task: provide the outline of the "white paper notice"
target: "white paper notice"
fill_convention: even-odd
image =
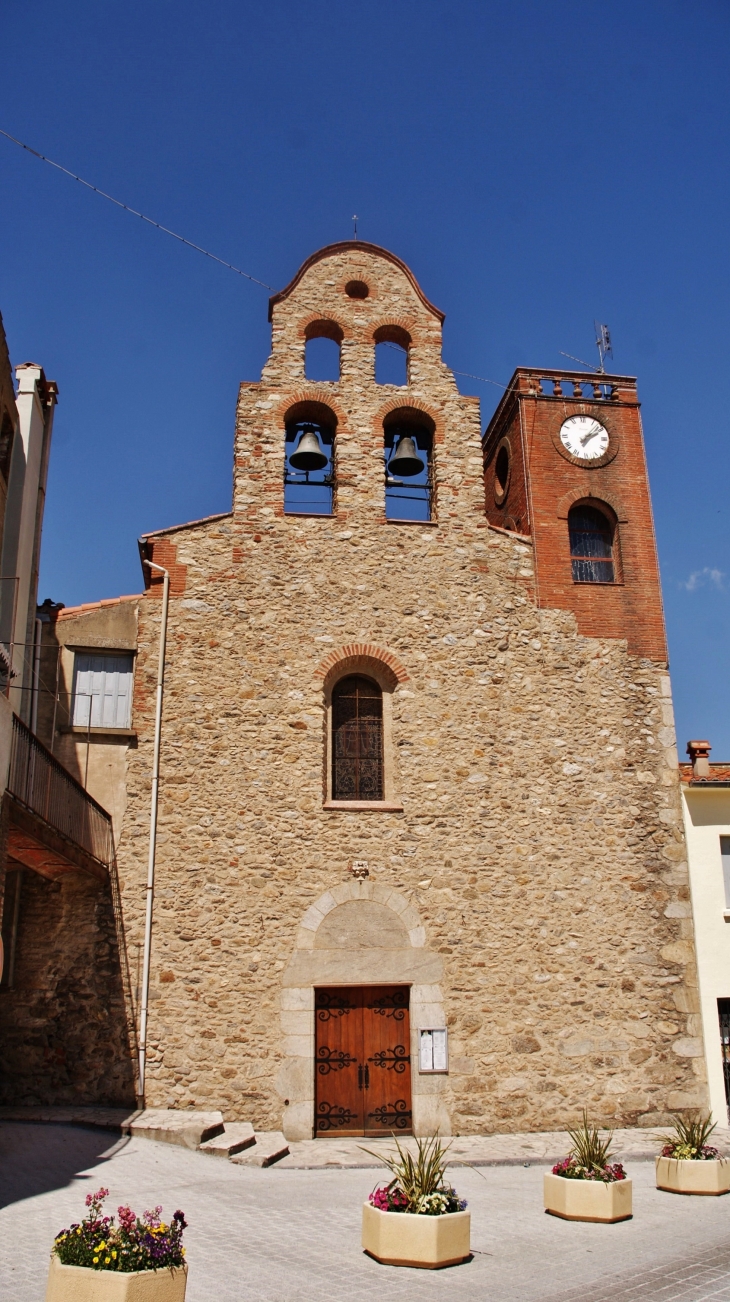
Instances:
[[[444,1028],[419,1030],[419,1071],[424,1072],[447,1072],[448,1068],[447,1041],[447,1030]]]
[[[433,1065],[432,1069],[437,1072],[445,1072],[447,1069],[447,1029],[439,1029],[432,1032],[433,1052]]]

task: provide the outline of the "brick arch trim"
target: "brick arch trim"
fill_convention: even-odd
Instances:
[[[313,386],[297,390],[282,399],[278,407],[276,419],[279,424],[283,425],[287,413],[291,408],[304,403],[315,403],[328,407],[336,416],[338,433],[346,426],[346,414],[330,392],[326,390]]]
[[[382,435],[384,422],[391,413],[402,408],[407,408],[421,412],[434,424],[434,441],[440,443],[444,441],[444,425],[441,413],[433,409],[420,399],[409,394],[407,398],[403,395],[391,398],[379,409],[374,418],[374,428],[378,435]]]
[[[374,644],[362,643],[353,643],[332,651],[322,660],[313,675],[324,684],[330,680],[336,671],[338,677],[349,672],[367,672],[367,662],[375,661],[386,677],[391,679],[393,690],[400,684],[408,681],[408,673],[400,660],[390,652]]]
[[[340,345],[347,336],[347,331],[339,321],[333,316],[324,317],[320,314],[312,314],[305,322],[301,328],[300,333],[306,342],[318,338],[329,338]]]
[[[381,320],[370,332],[373,343],[392,342],[398,343],[407,349],[413,343],[414,329],[413,323],[405,317],[390,316]]]
[[[559,499],[556,512],[558,518],[567,519],[571,507],[578,501],[595,502],[598,506],[602,503],[610,507],[619,523],[626,522],[627,518],[625,509],[621,501],[612,493],[604,493],[600,495],[585,491],[584,487],[575,487],[567,492]]]
[[[344,241],[325,246],[310,256],[302,265],[294,277],[284,289],[269,299],[269,321],[273,320],[273,310],[276,305],[290,296],[308,270],[318,262],[325,258],[349,251],[381,257],[400,269],[412,286],[424,307],[430,312],[443,324],[446,316],[427,299],[410,269],[400,258],[384,248],[364,241]]]

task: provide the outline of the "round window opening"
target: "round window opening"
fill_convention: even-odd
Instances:
[[[494,486],[495,496],[499,502],[503,501],[506,495],[509,481],[510,465],[510,461],[509,452],[507,447],[504,443],[499,449],[495,463],[495,473]]]
[[[369,295],[369,287],[364,281],[358,280],[350,280],[345,287],[345,292],[347,296],[353,299],[366,299]]]

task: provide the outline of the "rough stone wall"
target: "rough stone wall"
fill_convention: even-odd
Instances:
[[[286,1062],[294,1050],[278,1019],[282,985],[306,911],[365,859],[375,886],[392,888],[421,917],[429,950],[442,965],[441,989],[451,1036],[451,1069],[442,1097],[452,1128],[460,1132],[552,1128],[577,1119],[584,1104],[599,1124],[654,1123],[670,1110],[705,1106],[706,1095],[669,680],[661,666],[628,653],[625,640],[581,637],[571,611],[535,608],[532,546],[488,528],[485,520],[478,404],[461,396],[440,357],[440,320],[398,265],[363,245],[327,251],[273,307],[273,350],[260,385],[243,385],[238,411],[234,515],[148,537],[148,550],[176,567],[168,641],[147,1102],[182,1107],[212,1105],[270,1128],[285,1123]],[[393,784],[403,812],[325,810],[326,715],[321,663],[354,642],[394,655],[408,674],[392,694]],[[131,958],[141,949],[160,602],[157,584],[140,603],[134,723],[140,744],[127,755],[127,807],[118,851]],[[436,423],[436,523],[430,527],[384,523],[381,420],[398,404],[424,409]],[[283,516],[283,419],[293,403],[326,402],[338,417],[336,514],[329,519]],[[340,383],[308,385],[303,377],[304,333],[315,320],[335,320],[344,335]],[[373,385],[372,333],[389,320],[412,335],[409,389]],[[355,277],[372,286],[369,299],[352,302],[343,289]]]
[[[0,1103],[19,1105],[59,1105],[68,1103],[131,1106],[135,1099],[132,1058],[126,1031],[126,1011],[122,990],[114,915],[109,887],[77,873],[55,883],[26,868],[22,872],[14,988],[0,988]]]

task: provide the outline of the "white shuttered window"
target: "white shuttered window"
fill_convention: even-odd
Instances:
[[[133,670],[133,656],[128,653],[100,653],[76,653],[74,670],[73,717],[73,726],[114,729],[130,727]]]

